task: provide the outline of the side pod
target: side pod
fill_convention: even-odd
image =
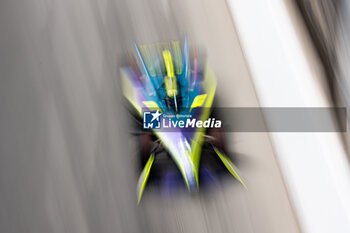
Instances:
[[[235,167],[231,160],[224,154],[219,151],[215,146],[214,149],[216,153],[224,164],[225,166],[232,175],[247,189],[246,185],[244,183],[235,170]]]
[[[137,190],[138,204],[139,204],[144,190],[149,176],[151,167],[154,161],[154,157],[155,157],[153,153],[152,153],[147,162],[143,170],[142,171],[140,176],[138,180],[137,186]]]

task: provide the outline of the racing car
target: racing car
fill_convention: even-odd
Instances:
[[[135,56],[127,55],[128,65],[120,69],[123,94],[131,107],[133,116],[139,128],[140,157],[141,171],[137,185],[137,200],[139,204],[147,182],[150,177],[156,180],[161,180],[165,187],[172,183],[174,177],[170,171],[175,166],[189,191],[199,190],[199,184],[212,177],[213,173],[218,170],[226,169],[245,187],[244,183],[238,174],[233,163],[228,155],[222,129],[211,124],[207,127],[202,127],[213,115],[212,109],[217,83],[213,72],[207,61],[202,64],[198,50],[194,49],[190,55],[186,37],[183,42],[175,41],[160,43],[139,45],[134,42]],[[173,126],[170,130],[161,127],[162,121],[164,125]],[[158,162],[160,166],[151,173],[152,167],[157,167]],[[181,121],[186,122],[180,125]]]

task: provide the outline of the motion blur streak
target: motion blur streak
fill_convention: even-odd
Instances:
[[[236,23],[245,53],[252,72],[259,98],[262,105],[271,107],[278,106],[306,106],[329,106],[333,104],[330,100],[327,89],[322,87],[322,79],[327,73],[323,75],[318,59],[307,40],[302,32],[304,28],[289,1],[267,0],[253,6],[244,1],[230,0]],[[350,170],[345,149],[339,134],[324,134],[320,133],[312,134],[280,134],[272,133],[271,135],[285,180],[298,215],[301,227],[305,233],[350,232],[350,203],[349,199],[350,191]],[[256,28],[268,32],[258,37],[254,36]],[[266,119],[267,125],[273,123]],[[269,59],[265,58],[269,52]],[[259,42],[265,45],[260,47]]]
[[[260,107],[254,84],[239,42],[231,12],[225,0],[206,1],[134,0],[37,0],[25,1],[1,0],[0,5],[0,212],[0,233],[58,233],[151,232],[200,232],[297,233],[302,231],[289,196],[285,187],[269,133],[232,133],[227,135],[229,150],[234,152],[240,174],[249,190],[245,189],[231,178],[218,184],[216,188],[196,195],[190,195],[179,191],[167,196],[162,195],[155,189],[146,189],[140,205],[136,202],[137,163],[135,142],[127,136],[127,115],[122,103],[119,69],[125,62],[125,52],[135,51],[132,43],[149,43],[180,40],[187,34],[190,48],[194,44],[206,50],[209,61],[218,80],[217,100],[221,107]]]
[[[1,98],[0,145],[0,210],[0,232],[44,232],[140,232],[134,195],[135,179],[121,179],[121,177],[133,177],[131,163],[127,155],[127,138],[119,136],[121,131],[126,131],[124,115],[121,108],[119,87],[115,84],[118,62],[116,54],[120,53],[121,39],[117,35],[117,30],[122,30],[118,24],[116,3],[103,1],[99,5],[94,1],[17,1],[5,0],[0,3]]]

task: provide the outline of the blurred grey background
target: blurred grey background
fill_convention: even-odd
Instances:
[[[288,233],[301,232],[294,208],[289,198],[268,133],[227,133],[229,148],[245,162],[238,166],[249,190],[245,190],[233,180],[225,181],[209,194],[199,195],[178,194],[167,200],[150,188],[146,190],[141,205],[137,207],[136,196],[136,144],[127,133],[126,114],[122,104],[122,95],[119,83],[119,67],[124,64],[124,52],[132,48],[132,42],[147,43],[169,40],[181,40],[186,32],[191,44],[205,48],[210,63],[218,79],[218,101],[222,107],[258,107],[259,103],[226,0],[195,0],[191,1],[149,0],[32,0],[28,1],[2,0],[0,4],[0,224],[0,233],[44,233],[161,232],[187,232]]]

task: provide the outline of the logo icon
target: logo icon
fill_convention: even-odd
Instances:
[[[146,129],[157,129],[161,128],[161,121],[160,116],[161,118],[162,113],[159,112],[159,110],[155,111],[147,111],[143,112],[143,128]]]

